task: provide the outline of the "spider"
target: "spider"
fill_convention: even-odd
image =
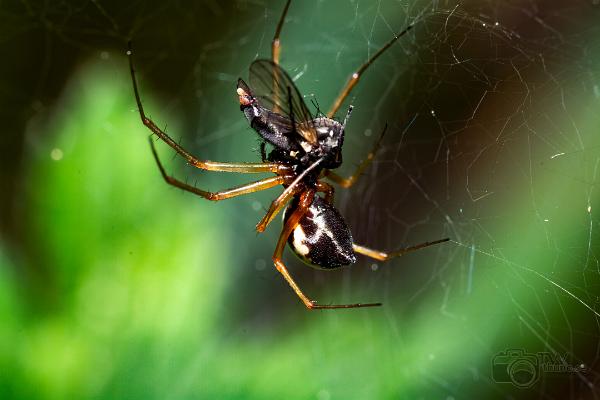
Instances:
[[[245,173],[274,173],[274,176],[219,192],[208,192],[178,180],[167,174],[156,152],[154,141],[150,140],[152,152],[161,174],[166,183],[212,201],[219,201],[283,185],[285,189],[272,203],[262,220],[255,226],[258,233],[263,232],[276,215],[285,208],[283,227],[272,258],[276,268],[308,309],[336,309],[380,306],[381,303],[332,304],[320,305],[306,296],[291,276],[282,259],[282,254],[287,242],[291,248],[304,262],[316,268],[330,270],[355,263],[357,253],[382,261],[449,240],[448,238],[420,244],[392,252],[383,252],[354,243],[352,235],[343,218],[333,204],[334,188],[322,179],[326,178],[345,188],[350,188],[369,164],[380,146],[385,130],[381,134],[374,147],[351,176],[344,178],[334,172],[342,163],[342,147],[346,125],[353,109],[350,105],[342,123],[334,119],[335,114],[368,67],[384,52],[413,27],[410,25],[390,40],[352,74],[326,115],[312,116],[290,76],[279,66],[281,49],[280,36],[291,1],[287,0],[277,25],[271,46],[272,54],[271,59],[258,59],[251,64],[249,70],[250,86],[240,78],[237,83],[237,92],[241,110],[251,126],[262,138],[260,163],[227,163],[201,160],[192,155],[157,126],[144,112],[133,65],[131,41],[127,50],[134,93],[140,117],[144,125],[194,167],[210,171]],[[273,147],[267,156],[265,148],[266,142]]]

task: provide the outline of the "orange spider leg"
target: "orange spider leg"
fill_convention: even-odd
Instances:
[[[334,182],[338,184],[344,188],[349,188],[355,184],[358,179],[369,165],[371,163],[380,147],[383,138],[387,128],[387,124],[383,130],[374,146],[365,159],[361,161],[361,162],[353,174],[346,178],[342,177],[330,170],[325,170],[325,176]]]
[[[369,257],[381,261],[385,261],[395,257],[398,257],[411,252],[427,247],[437,244],[449,241],[449,238],[443,238],[445,239],[438,240],[431,242],[427,242],[395,251],[393,252],[384,252],[356,244],[353,244],[353,248],[355,252]]]
[[[167,174],[157,154],[152,138],[150,138],[152,152],[161,174],[164,179],[168,184],[189,192],[193,193],[206,199],[213,201],[218,201],[264,190],[283,184],[285,182],[285,178],[281,176],[276,176],[267,178],[227,190],[216,192],[209,192],[183,182],[178,180]]]
[[[362,65],[354,72],[352,73],[350,78],[334,102],[331,108],[327,114],[327,118],[332,118],[338,110],[343,102],[358,82],[365,71],[369,66],[401,37],[407,33],[412,28],[411,24],[402,31],[391,39]]]

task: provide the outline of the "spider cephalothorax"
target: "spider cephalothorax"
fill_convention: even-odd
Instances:
[[[345,129],[352,107],[350,107],[342,124],[332,118],[367,68],[388,48],[413,26],[408,27],[395,36],[353,73],[326,116],[313,117],[289,75],[279,67],[280,43],[279,37],[291,0],[287,0],[272,42],[272,60],[256,60],[250,65],[249,86],[240,78],[236,86],[240,107],[251,126],[264,141],[261,147],[262,163],[228,163],[200,160],[185,150],[145,115],[139,94],[133,66],[131,46],[129,52],[130,68],[135,96],[142,122],[156,135],[192,165],[205,170],[242,173],[274,173],[275,176],[220,192],[209,192],[178,180],[168,175],[160,162],[152,141],[152,150],[163,178],[169,184],[213,201],[218,201],[283,185],[285,189],[272,203],[265,215],[255,228],[262,233],[279,212],[285,209],[284,225],[273,255],[274,265],[308,309],[327,309],[377,306],[381,303],[364,303],[333,305],[318,305],[304,294],[292,278],[281,258],[286,242],[307,264],[324,269],[333,269],[356,262],[356,252],[381,261],[448,240],[444,239],[420,244],[389,253],[378,251],[356,244],[343,218],[333,205],[333,187],[322,179],[327,178],[345,188],[351,187],[372,159],[381,141],[382,137],[351,177],[343,178],[333,172],[342,162],[342,149]],[[273,145],[269,155],[265,155],[264,143]]]

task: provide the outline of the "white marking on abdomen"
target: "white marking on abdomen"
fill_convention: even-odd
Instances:
[[[336,237],[333,233],[329,228],[329,226],[326,221],[320,210],[316,210],[318,211],[314,214],[312,220],[315,224],[317,226],[316,233],[315,237],[311,243],[316,243],[321,237],[324,234],[330,239],[332,243],[337,249],[341,253],[343,253],[343,250]]]
[[[297,252],[303,256],[306,256],[310,251],[309,247],[305,244],[306,236],[301,226],[299,225],[293,230],[293,242],[294,248]]]

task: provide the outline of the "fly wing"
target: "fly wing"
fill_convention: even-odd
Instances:
[[[273,113],[285,116],[290,120],[295,132],[299,134],[303,139],[312,144],[317,143],[317,138],[316,131],[313,124],[313,118],[294,83],[287,73],[281,68],[270,60],[260,59],[253,62],[250,66],[249,81],[254,95],[262,106],[272,111]]]

